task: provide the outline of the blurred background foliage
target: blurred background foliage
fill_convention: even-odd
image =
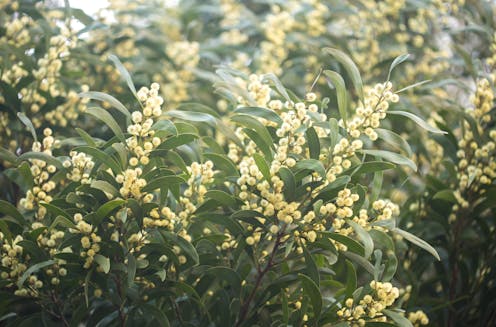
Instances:
[[[402,210],[396,221],[398,226],[424,239],[439,252],[441,260],[404,242],[400,236],[394,237],[399,263],[395,281],[409,290],[402,306],[410,311],[423,309],[433,326],[489,326],[496,321],[495,231],[496,179],[494,109],[496,5],[491,1],[479,0],[423,1],[407,0],[363,1],[271,0],[185,0],[168,6],[161,1],[109,1],[109,6],[93,17],[61,1],[0,1],[0,146],[18,156],[30,150],[33,138],[17,114],[22,111],[38,132],[48,127],[62,141],[62,148],[81,144],[76,127],[88,132],[98,140],[110,140],[113,130],[86,113],[90,99],[78,96],[79,92],[98,91],[113,95],[127,108],[138,108],[135,98],[122,81],[117,67],[109,61],[109,55],[116,55],[130,74],[137,89],[155,82],[161,85],[160,94],[164,100],[164,111],[194,111],[209,114],[226,123],[240,102],[232,84],[253,74],[274,74],[297,98],[311,91],[326,104],[321,106],[328,117],[343,118],[338,114],[337,89],[330,90],[322,73],[325,68],[341,72],[348,86],[353,82],[340,63],[323,51],[324,47],[338,48],[347,53],[359,67],[365,85],[388,80],[388,70],[394,59],[403,54],[411,55],[390,74],[396,90],[418,84],[401,92],[401,101],[393,106],[393,110],[407,110],[448,134],[431,134],[403,115],[389,115],[381,127],[396,132],[396,137],[379,137],[379,147],[411,155],[418,168],[417,172],[405,166],[385,171],[381,197],[391,198]],[[0,198],[16,205],[25,194],[21,178],[12,172],[12,163],[4,159],[0,163]],[[227,144],[225,134],[201,124],[198,129],[222,147]],[[349,88],[348,100],[358,100],[357,90]],[[122,116],[115,119],[122,125],[126,123]],[[110,108],[108,100],[101,105]],[[278,83],[269,82],[274,89]]]

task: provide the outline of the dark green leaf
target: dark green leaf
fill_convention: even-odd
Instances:
[[[96,254],[94,257],[95,262],[100,266],[105,274],[109,273],[110,269],[110,259],[100,254]]]
[[[339,112],[340,116],[343,121],[345,128],[347,127],[348,109],[348,102],[346,86],[344,81],[342,77],[337,73],[326,69],[323,73],[330,81],[334,86],[336,90],[337,100]]]
[[[304,292],[308,295],[312,304],[314,316],[315,320],[318,320],[321,312],[323,303],[322,302],[322,295],[320,292],[319,288],[311,278],[303,274],[298,274],[298,278],[302,284]]]
[[[394,228],[393,231],[394,232],[400,235],[407,240],[412,243],[420,247],[433,255],[436,259],[440,261],[441,260],[438,253],[433,247],[423,240],[412,234],[406,231],[402,230],[398,228]]]
[[[347,220],[347,223],[354,229],[358,236],[361,240],[364,246],[364,256],[367,260],[368,259],[372,253],[374,248],[374,244],[372,239],[368,232],[361,226],[353,221],[351,220]]]
[[[412,120],[421,127],[426,130],[432,133],[443,134],[448,134],[446,133],[448,132],[442,131],[430,125],[421,118],[409,112],[403,111],[388,111],[387,114],[400,115],[406,117]]]
[[[18,112],[17,115],[17,116],[21,121],[28,129],[32,135],[35,142],[38,142],[36,131],[30,119],[22,112]]]
[[[116,109],[122,113],[128,118],[131,119],[131,115],[128,109],[118,100],[112,96],[105,93],[92,91],[88,91],[90,92],[83,92],[78,95],[83,98],[88,98],[108,103],[109,104]]]
[[[405,165],[411,168],[412,170],[417,171],[417,167],[415,163],[413,161],[406,157],[400,154],[388,151],[382,150],[361,150],[361,152],[370,155],[382,158],[391,162],[395,163],[399,165]]]
[[[340,63],[341,63],[347,72],[352,82],[359,97],[363,100],[363,83],[361,78],[360,73],[355,63],[351,59],[350,57],[343,52],[337,49],[333,48],[324,48],[323,51],[328,54],[332,56]]]
[[[125,138],[123,133],[120,127],[110,113],[102,108],[98,107],[89,107],[91,108],[87,108],[86,112],[91,115],[105,123],[112,131],[114,134],[120,141],[125,142]]]
[[[55,264],[57,262],[54,260],[49,260],[41,262],[29,267],[22,275],[17,282],[17,287],[21,289],[26,279],[32,274],[45,267]]]

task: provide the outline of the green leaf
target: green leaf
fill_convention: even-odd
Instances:
[[[193,260],[194,265],[198,265],[199,261],[199,257],[197,252],[195,248],[194,248],[192,244],[183,238],[170,232],[165,231],[161,230],[160,232],[163,237],[174,245],[176,245],[180,247],[181,251],[183,251],[189,258]]]
[[[127,256],[127,282],[128,286],[132,286],[134,284],[134,280],[135,280],[137,266],[136,259],[132,253],[128,253]]]
[[[302,170],[306,169],[317,172],[322,178],[325,178],[326,174],[326,173],[325,169],[323,165],[319,160],[313,159],[303,159],[305,160],[298,161],[295,166],[296,171],[297,170]]]
[[[324,52],[332,56],[340,63],[341,63],[347,72],[350,78],[359,97],[363,100],[364,96],[363,95],[363,83],[361,78],[360,73],[355,63],[351,59],[350,57],[343,52],[337,49],[328,47],[323,49]]]
[[[96,148],[88,146],[82,146],[74,149],[73,150],[77,152],[83,152],[91,156],[95,159],[99,161],[103,164],[109,167],[114,173],[115,174],[119,174],[122,170],[122,169],[119,164],[115,159],[105,152]]]
[[[410,54],[402,54],[394,59],[390,66],[387,78],[387,81],[391,80],[390,79],[391,74],[395,67],[407,60],[409,58]]]
[[[93,188],[98,189],[106,193],[108,193],[112,195],[113,197],[117,197],[121,195],[120,194],[119,192],[113,185],[106,181],[100,180],[94,180],[96,181],[92,181],[90,186]]]
[[[238,273],[234,270],[228,267],[222,266],[218,266],[216,267],[212,267],[206,270],[205,273],[215,276],[216,279],[220,281],[225,281],[229,283],[232,287],[236,297],[238,297],[241,292],[241,288],[242,280]]]
[[[310,252],[308,250],[304,245],[302,245],[306,268],[305,270],[307,275],[314,281],[317,286],[321,285],[320,284],[320,278],[318,268],[316,263]]]
[[[121,207],[126,201],[122,199],[115,199],[110,201],[109,201],[104,204],[98,208],[98,209],[95,213],[95,215],[92,220],[93,225],[98,226],[104,219],[109,217],[112,212],[119,207]]]
[[[367,260],[368,259],[372,253],[374,248],[374,244],[372,239],[368,232],[361,226],[355,222],[351,220],[347,220],[347,223],[354,229],[358,236],[361,240],[364,246],[364,256]]]
[[[142,188],[143,193],[144,192],[149,192],[158,189],[164,188],[168,188],[173,184],[179,184],[184,183],[187,181],[185,179],[179,176],[173,175],[166,175],[168,176],[164,176],[153,179],[152,181],[147,183],[147,185]]]
[[[443,134],[449,134],[446,132],[438,129],[430,125],[425,121],[421,118],[409,112],[403,111],[389,111],[386,113],[390,114],[403,116],[408,118],[415,122],[417,124],[424,129],[432,133]]]
[[[255,131],[251,129],[245,128],[244,127],[243,131],[257,146],[264,155],[267,161],[271,162],[273,157],[272,151],[271,150],[271,146]]]
[[[406,318],[398,313],[388,309],[385,309],[381,311],[390,318],[400,327],[413,327],[412,323]]]
[[[374,156],[382,158],[396,164],[401,165],[405,165],[411,168],[412,170],[417,171],[417,167],[415,163],[410,159],[400,154],[388,151],[382,150],[359,150],[363,153]]]
[[[427,83],[431,82],[430,78],[429,80],[426,80],[415,83],[405,87],[401,89],[396,91],[395,93],[400,93],[406,91],[406,90],[414,88]]]
[[[170,327],[170,323],[166,315],[163,310],[161,310],[155,306],[150,304],[146,304],[142,306],[144,312],[145,312],[155,319],[160,327]],[[156,326],[156,325],[152,323],[151,325]]]
[[[36,131],[30,119],[22,112],[18,112],[17,115],[17,116],[21,121],[28,129],[32,135],[35,142],[38,142]]]
[[[348,102],[346,86],[344,81],[340,74],[326,69],[323,73],[330,81],[335,88],[337,97],[338,108],[340,116],[343,121],[345,128],[347,127],[348,109]]]
[[[131,119],[131,115],[128,109],[118,100],[112,96],[102,92],[90,91],[89,92],[85,92],[79,93],[79,97],[84,98],[88,98],[108,103],[109,104],[123,114],[128,118]]]
[[[222,214],[209,213],[205,213],[197,216],[197,217],[200,221],[205,220],[221,226],[223,226],[229,230],[233,235],[237,235],[242,233],[244,229],[242,225],[237,221],[230,216],[226,216]]]
[[[271,178],[270,169],[264,157],[257,153],[256,153],[254,154],[253,155],[253,159],[254,159],[257,166],[267,182],[271,183]]]
[[[192,142],[199,137],[198,136],[198,135],[187,133],[186,134],[182,134],[175,136],[173,136],[164,141],[157,149],[158,150],[168,150],[176,148],[182,145],[187,144]]]
[[[207,159],[212,161],[215,167],[226,174],[228,176],[234,176],[238,177],[239,176],[239,172],[232,160],[225,155],[223,155],[215,153],[206,153],[202,156]]]
[[[329,125],[330,131],[329,135],[330,139],[330,149],[334,149],[334,148],[338,141],[339,137],[339,126],[338,121],[334,118],[330,118],[329,121]]]
[[[178,133],[177,129],[173,122],[167,119],[162,119],[155,122],[150,129],[156,131],[165,133],[164,137],[165,136],[173,135],[177,135]]]
[[[434,193],[433,199],[439,199],[447,201],[452,203],[455,204],[458,202],[455,196],[454,195],[453,190],[449,189],[445,189],[445,190],[438,191],[435,195]]]
[[[260,137],[269,147],[273,147],[272,137],[265,126],[260,123],[257,119],[251,116],[244,114],[236,114],[231,117],[232,121],[239,123],[239,124],[255,131]]]
[[[275,86],[277,91],[284,97],[286,101],[290,102],[292,101],[286,89],[282,84],[278,78],[272,73],[268,73],[264,75],[263,74],[262,80],[268,80],[274,83]]]
[[[95,262],[100,266],[105,274],[108,274],[110,270],[110,259],[100,254],[96,254],[94,257]]]
[[[24,161],[30,159],[35,159],[45,161],[48,165],[52,165],[56,167],[57,169],[61,170],[65,170],[65,169],[60,161],[56,158],[51,155],[48,154],[43,152],[37,152],[33,151],[31,152],[27,152],[21,155],[17,158],[18,162]]]
[[[351,175],[359,175],[371,173],[374,173],[378,171],[381,171],[391,169],[395,169],[396,165],[392,163],[381,161],[369,161],[367,162],[361,163],[358,167],[354,168],[353,167],[353,171]]]
[[[344,255],[356,263],[357,263],[361,266],[368,272],[373,276],[374,274],[374,266],[366,259],[362,256],[358,255],[355,253],[347,251],[348,252],[344,252]]]
[[[396,272],[398,264],[398,260],[396,257],[395,253],[392,251],[388,251],[387,254],[388,259],[381,280],[384,281],[390,281],[394,276]]]
[[[91,108],[87,108],[86,113],[93,116],[98,119],[105,123],[108,126],[121,142],[125,142],[125,138],[123,133],[120,127],[110,113],[102,108],[98,107],[89,107]]]
[[[188,121],[195,122],[202,122],[207,123],[213,127],[217,126],[216,125],[216,118],[211,115],[206,113],[200,112],[184,111],[174,110],[170,110],[165,113],[166,115]]]
[[[58,215],[53,221],[49,228],[49,230],[53,230],[54,228],[58,226],[62,226],[66,228],[69,228],[76,229],[76,226],[73,221],[64,216]]]
[[[364,248],[361,244],[354,240],[346,236],[337,233],[331,232],[319,232],[322,234],[346,246],[348,250],[358,254],[359,255],[363,256],[365,252]]]
[[[307,142],[309,150],[310,156],[310,158],[318,160],[320,155],[320,142],[317,134],[314,128],[313,127],[309,127],[306,131]]]
[[[357,277],[356,270],[353,264],[349,260],[345,260],[346,264],[346,277],[347,275],[345,291],[346,297],[351,297],[354,291],[356,290],[357,286]]]
[[[117,69],[120,73],[121,77],[123,78],[126,83],[128,87],[136,98],[137,98],[137,93],[135,87],[133,83],[130,75],[126,68],[123,65],[119,59],[114,55],[109,55],[109,60],[111,60],[114,64]]]
[[[314,319],[317,321],[320,315],[322,308],[323,303],[322,302],[322,295],[320,292],[319,288],[315,282],[309,277],[303,274],[298,274],[298,278],[303,286],[304,291],[309,297],[312,304],[314,315]]]
[[[22,288],[22,286],[27,278],[32,274],[45,267],[55,264],[57,262],[54,260],[48,260],[36,264],[30,267],[25,271],[24,272],[21,277],[17,282],[17,286],[18,288]]]
[[[281,118],[275,111],[268,109],[260,107],[241,107],[234,110],[234,113],[242,114],[246,114],[251,116],[255,116],[261,118],[271,121],[275,123],[279,126],[283,122]]]
[[[401,136],[394,132],[386,129],[382,129],[379,128],[375,129],[376,134],[377,132],[378,137],[385,141],[387,143],[397,148],[397,149],[405,151],[408,156],[411,157],[413,153],[410,146],[407,141],[402,138]]]
[[[1,147],[0,148],[0,160],[3,160],[7,162],[14,163],[17,161],[17,157],[15,154],[8,150]]]
[[[210,190],[205,193],[205,197],[212,199],[218,202],[224,206],[226,207],[230,207],[232,210],[237,204],[237,200],[230,194],[226,192],[219,190]]]
[[[286,201],[290,202],[291,201],[293,200],[295,194],[296,184],[295,177],[293,173],[287,168],[283,166],[279,170],[279,175],[284,183],[283,191]]]
[[[410,233],[406,231],[402,230],[398,228],[394,228],[392,231],[400,235],[407,240],[412,243],[420,247],[433,255],[436,259],[440,261],[441,260],[437,251],[430,245],[425,241]]]
[[[85,131],[79,128],[75,128],[76,131],[87,144],[89,146],[93,147],[97,147],[97,145],[94,139]]]
[[[17,223],[22,226],[26,226],[27,224],[26,220],[25,219],[21,213],[19,212],[15,206],[8,202],[3,200],[0,200],[0,213],[11,217],[14,218]]]

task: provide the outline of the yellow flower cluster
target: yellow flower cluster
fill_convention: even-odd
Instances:
[[[38,91],[47,92],[53,97],[65,95],[63,91],[58,84],[61,69],[63,65],[62,60],[69,56],[71,48],[75,47],[76,43],[76,39],[72,36],[68,30],[62,29],[62,34],[51,37],[49,42],[50,46],[47,51],[44,57],[38,60],[38,68],[32,72],[37,82],[34,87],[32,86],[21,89],[22,102],[30,105],[30,109],[32,113],[37,113],[46,102],[46,98]],[[33,119],[34,126],[39,126],[41,122]]]
[[[23,240],[23,238],[21,235],[17,235],[10,244],[4,234],[0,232],[0,242],[1,246],[0,248],[1,264],[3,268],[0,276],[2,280],[9,280],[14,281],[21,276],[26,271],[27,267],[23,258],[23,248],[17,244]]]
[[[164,97],[171,103],[178,103],[187,99],[190,97],[188,90],[190,84],[194,79],[193,71],[199,63],[200,58],[199,54],[200,46],[198,42],[180,41],[167,44],[166,53],[171,61],[171,63],[165,66],[163,73],[165,77],[163,92]]]
[[[52,197],[50,194],[55,188],[57,184],[50,180],[50,175],[53,175],[57,170],[55,166],[47,164],[46,162],[40,159],[29,159],[31,166],[30,168],[33,179],[34,186],[29,190],[27,192],[25,197],[21,199],[19,203],[21,207],[27,210],[37,209],[36,216],[39,220],[43,219],[46,213],[46,208],[42,206],[39,206],[39,202],[43,201],[48,203],[52,201]],[[52,148],[60,142],[57,142],[52,135],[52,130],[47,127],[44,131],[44,138],[42,142],[34,142],[32,148],[32,152],[41,152],[50,156],[52,155]]]
[[[459,160],[457,167],[458,184],[456,189],[454,195],[458,203],[453,206],[453,212],[450,216],[451,221],[456,220],[456,212],[461,208],[467,208],[471,205],[466,197],[467,191],[481,192],[481,186],[490,185],[496,178],[496,130],[489,130],[489,140],[484,143],[480,143],[475,139],[474,134],[468,122],[464,121],[463,138],[459,140],[458,144],[460,149],[457,153]],[[477,88],[474,96],[472,100],[474,107],[466,110],[467,114],[471,116],[477,123],[478,133],[484,133],[487,125],[492,121],[490,112],[494,104],[494,93],[491,83],[486,79],[482,79],[477,82]]]
[[[80,153],[75,151],[70,152],[71,159],[63,162],[63,167],[72,169],[65,175],[70,180],[76,182],[80,182],[83,184],[90,184],[92,180],[90,173],[94,166],[94,162],[90,156],[84,153]]]
[[[157,208],[152,209],[149,214],[149,217],[143,217],[143,225],[145,228],[150,227],[166,227],[171,230],[173,230],[177,220],[177,217],[174,211],[173,211],[168,207],[162,207],[160,210]]]
[[[346,321],[353,322],[352,326],[365,326],[366,321],[380,321],[384,322],[387,321],[387,317],[381,312],[391,306],[399,296],[399,290],[390,283],[388,282],[383,283],[375,281],[371,281],[370,286],[373,290],[372,295],[367,294],[356,304],[352,298],[348,298],[345,302],[345,306],[337,312],[338,316]]]
[[[362,134],[366,135],[372,140],[377,140],[377,135],[374,129],[378,128],[380,124],[380,121],[386,117],[386,112],[389,107],[389,103],[395,103],[399,101],[399,96],[392,92],[392,83],[390,82],[376,84],[374,88],[369,89],[363,103],[361,101],[356,109],[356,116],[348,124],[348,133],[354,138],[358,138]]]
[[[89,98],[83,98],[79,97],[78,93],[73,90],[69,90],[65,95],[65,101],[59,105],[53,110],[46,112],[44,116],[45,119],[49,124],[65,127],[72,122],[72,123],[78,120],[79,114],[86,111],[87,105],[90,100]],[[88,85],[81,85],[81,92],[87,92],[89,89]]]
[[[483,144],[479,144],[474,138],[474,134],[467,122],[464,122],[463,138],[458,143],[459,149],[457,155],[460,160],[457,167],[458,173],[458,188],[454,193],[458,203],[453,208],[455,212],[461,207],[466,209],[470,204],[465,198],[465,194],[469,189],[473,191],[478,192],[481,186],[491,184],[496,178],[496,162],[494,158],[496,146],[496,131],[492,130],[489,133],[490,140]],[[474,108],[468,109],[467,113],[475,119],[477,123],[478,132],[483,133],[486,125],[491,122],[491,117],[490,112],[494,104],[494,94],[490,82],[486,79],[480,79],[477,84],[477,89],[472,100]],[[456,214],[454,213],[450,216],[450,220],[456,219]]]
[[[414,327],[419,327],[423,325],[427,325],[429,324],[429,320],[427,316],[422,310],[419,310],[415,312],[410,312],[408,315],[408,320],[412,323]]]
[[[286,34],[293,28],[295,21],[293,16],[287,11],[281,10],[281,7],[275,5],[271,7],[271,13],[267,15],[265,20],[262,24],[262,27],[265,33],[266,39],[260,43],[260,54],[258,58],[259,64],[259,71],[264,72],[272,72],[277,75],[282,74],[282,64],[288,55],[288,51],[286,45]]]
[[[181,210],[177,215],[179,218],[183,228],[186,228],[190,223],[189,219],[197,209],[197,207],[205,201],[205,195],[207,191],[207,186],[213,182],[215,172],[213,168],[213,162],[209,160],[204,163],[193,162],[190,166],[187,167],[189,175],[187,186],[179,200],[181,206]]]
[[[150,88],[142,87],[137,93],[139,101],[143,103],[143,111],[136,111],[132,113],[132,122],[135,123],[128,126],[127,131],[132,135],[126,141],[127,147],[135,154],[129,160],[129,164],[134,167],[139,164],[146,165],[149,163],[149,158],[151,151],[161,144],[161,139],[157,137],[154,137],[155,133],[151,128],[154,122],[154,118],[160,117],[162,113],[161,107],[163,103],[163,98],[158,95],[159,88],[159,84],[153,83]]]
[[[0,38],[0,43],[6,43],[12,46],[20,48],[27,44],[31,41],[31,36],[29,33],[29,29],[34,25],[33,20],[30,16],[24,16],[20,17],[14,17],[11,21],[7,21],[4,26],[5,30],[5,35]]]
[[[118,183],[123,185],[119,190],[120,193],[123,198],[128,198],[132,197],[136,199],[142,199],[146,203],[151,202],[154,195],[141,191],[143,187],[147,184],[145,179],[140,178],[143,172],[141,168],[138,167],[133,169],[127,169],[120,174],[117,174],[116,178],[115,178]]]
[[[99,243],[102,241],[101,237],[96,234],[97,229],[83,219],[85,218],[80,213],[76,213],[73,217],[74,221],[76,225],[76,229],[71,229],[70,232],[73,233],[78,233],[82,235],[80,241],[81,245],[81,249],[79,255],[83,258],[85,258],[85,262],[83,266],[85,269],[89,269],[94,261],[94,256],[100,251],[100,247]]]

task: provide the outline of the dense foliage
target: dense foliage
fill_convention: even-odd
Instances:
[[[169,326],[356,326],[489,325],[496,320],[495,284],[496,130],[494,126],[494,91],[496,60],[496,5],[484,0],[421,1],[211,0],[185,0],[168,6],[164,1],[109,1],[109,6],[93,18],[66,2],[22,0],[0,2],[0,322],[7,326],[134,326],[139,324]]]

